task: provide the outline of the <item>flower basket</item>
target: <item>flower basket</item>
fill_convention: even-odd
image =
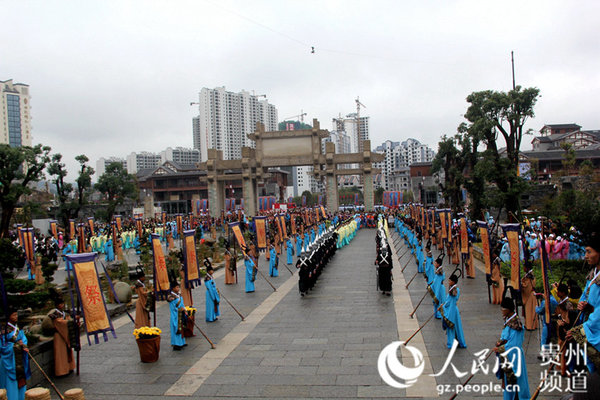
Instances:
[[[140,355],[141,361],[145,363],[151,363],[155,362],[159,359],[160,345],[160,336],[154,336],[156,337],[145,339],[136,339]]]
[[[185,338],[193,337],[196,335],[193,333],[195,322],[195,317],[196,309],[191,307],[185,307],[185,308],[187,316],[185,319],[185,323],[182,330],[182,336]]]
[[[152,363],[157,361],[159,357],[160,347],[160,338],[161,329],[154,327],[142,327],[138,329],[135,329],[133,333],[136,338],[136,342],[138,346],[141,361],[147,363]]]

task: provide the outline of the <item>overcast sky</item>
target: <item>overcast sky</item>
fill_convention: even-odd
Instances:
[[[202,87],[224,86],[231,91],[246,90],[265,95],[277,107],[280,120],[306,111],[308,120],[319,119],[323,128],[331,129],[331,117],[355,112],[356,96],[366,107],[360,114],[369,116],[372,148],[388,139],[398,142],[412,136],[436,149],[441,134],[454,134],[467,107],[466,96],[473,91],[489,89],[508,91],[511,87],[510,51],[515,50],[517,85],[540,87],[542,96],[536,108],[536,116],[526,127],[538,130],[546,123],[578,123],[585,129],[600,129],[598,98],[600,86],[600,35],[598,24],[600,1],[329,1],[325,0],[105,1],[4,1],[2,5],[0,60],[0,79],[30,84],[34,143],[42,143],[63,154],[71,170],[69,178],[75,179],[75,156],[84,152],[94,163],[99,157],[124,156],[133,151],[159,151],[169,146],[192,147],[192,117],[198,114],[197,106],[190,107]],[[531,148],[527,138],[524,148]]]

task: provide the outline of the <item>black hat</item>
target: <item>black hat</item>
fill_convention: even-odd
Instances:
[[[589,235],[587,242],[587,246],[588,246],[594,249],[595,251],[600,252],[600,234],[597,234],[597,232],[594,232]]]
[[[563,283],[562,283],[558,285],[557,290],[559,292],[565,293],[569,293],[569,288],[567,284]]]
[[[176,287],[176,286],[180,286],[179,282],[177,280],[173,280],[171,281],[170,282],[170,289],[172,289]]]
[[[504,299],[503,297],[501,304],[501,308],[511,310],[509,311],[514,311],[515,309],[515,305],[513,300],[507,297],[505,297]]]
[[[458,278],[459,279],[457,275],[453,274],[449,277],[449,280],[454,282],[458,282]]]

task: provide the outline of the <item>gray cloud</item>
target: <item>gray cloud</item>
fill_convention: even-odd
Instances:
[[[159,151],[168,146],[192,146],[191,119],[198,111],[189,105],[202,87],[226,86],[230,90],[255,90],[278,107],[280,119],[307,111],[307,119],[318,118],[326,129],[331,127],[331,117],[354,112],[356,95],[368,107],[363,113],[371,117],[372,143],[414,137],[435,147],[441,134],[453,134],[466,108],[465,97],[472,91],[488,89],[510,90],[510,50],[515,50],[518,84],[539,87],[543,94],[529,127],[538,130],[544,123],[577,122],[590,130],[600,128],[595,100],[600,87],[597,18],[600,6],[594,0],[569,3],[555,1],[503,2],[461,1],[408,2],[400,1],[215,1],[196,2],[139,1],[119,2],[14,1],[3,3],[3,22],[0,26],[3,45],[0,49],[0,78],[27,83],[31,86],[34,141],[48,144],[63,154],[74,174],[74,156],[85,152],[93,161],[102,156],[124,156],[132,151]]]

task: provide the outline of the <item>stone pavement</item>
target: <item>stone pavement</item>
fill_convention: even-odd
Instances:
[[[213,351],[201,335],[188,339],[189,346],[179,352],[171,351],[167,303],[159,303],[158,325],[163,331],[161,355],[158,363],[141,364],[132,331],[132,324],[126,316],[116,320],[118,338],[90,346],[84,343],[81,355],[81,375],[58,379],[57,384],[62,390],[82,386],[88,400],[117,398],[121,399],[309,398],[450,398],[449,393],[438,397],[437,384],[456,384],[460,381],[449,368],[442,376],[434,378],[425,375],[439,371],[447,357],[446,338],[439,321],[433,320],[410,342],[424,353],[426,369],[416,384],[406,389],[392,388],[383,382],[376,369],[379,352],[392,341],[403,340],[430,316],[433,308],[429,299],[425,300],[413,320],[407,316],[424,292],[423,278],[417,277],[408,291],[403,287],[417,269],[412,261],[403,274],[399,270],[410,259],[407,255],[394,265],[394,292],[391,298],[376,291],[374,230],[363,229],[349,245],[339,250],[324,271],[314,289],[307,297],[301,298],[297,290],[297,274],[292,275],[281,265],[279,277],[270,280],[278,289],[275,293],[261,277],[256,278],[256,293],[244,294],[243,269],[239,264],[240,284],[225,287],[222,269],[216,273],[217,286],[247,318],[243,322],[222,299],[220,320],[213,323],[204,322],[205,287],[194,290],[194,303],[198,310],[197,322],[217,346]],[[462,297],[459,302],[468,349],[458,349],[452,361],[459,370],[470,370],[474,352],[491,347],[499,336],[502,325],[499,307],[488,305],[484,274],[478,269],[477,280],[461,280]],[[527,358],[531,390],[535,390],[540,369],[536,360],[537,332],[527,332],[525,342],[529,342]],[[492,375],[477,375],[471,383],[499,383]],[[259,267],[266,274],[267,266],[262,254]],[[404,242],[398,242],[398,253],[404,252]],[[459,399],[475,398],[474,394],[462,394]],[[500,398],[500,393],[485,397]]]

